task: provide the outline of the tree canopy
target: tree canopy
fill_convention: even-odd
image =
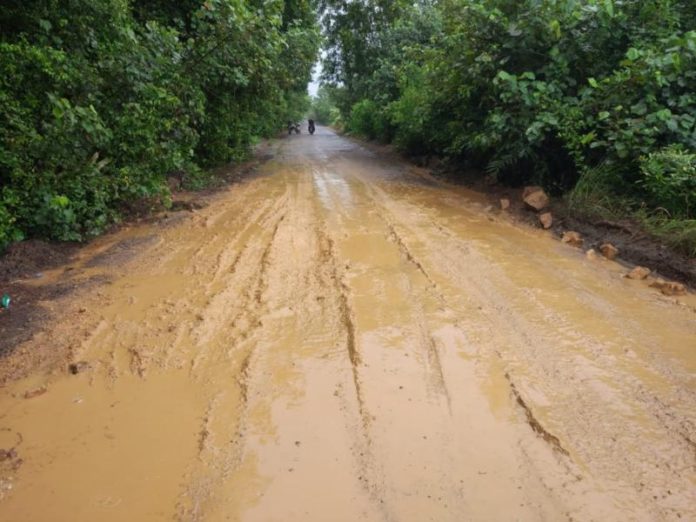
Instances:
[[[28,235],[75,241],[97,234],[116,218],[123,205],[136,200],[166,200],[168,196],[166,174],[185,171],[190,185],[201,181],[203,168],[244,157],[256,137],[270,135],[285,121],[301,116],[307,108],[306,89],[320,44],[314,4],[309,0],[183,0],[175,2],[160,0],[7,0],[0,15],[0,247]]]
[[[696,3],[692,0],[421,0],[414,2],[327,0],[322,3],[322,26],[326,35],[325,82],[333,87],[333,99],[349,131],[394,143],[410,153],[442,155],[511,184],[538,183],[557,194],[579,188],[584,195],[595,189],[622,197],[629,206],[660,209],[675,218],[696,219]]]

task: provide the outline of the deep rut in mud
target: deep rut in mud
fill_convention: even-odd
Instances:
[[[518,228],[474,193],[435,181],[426,172],[377,154],[321,128],[314,136],[298,135],[274,143],[274,155],[255,175],[210,198],[209,204],[165,226],[144,223],[87,246],[73,264],[82,279],[103,282],[57,300],[54,323],[20,346],[22,354],[54,342],[66,347],[67,359],[4,387],[0,399],[0,512],[0,519],[17,521],[158,520],[205,521],[285,521],[696,520],[696,304],[693,297],[666,298],[639,282],[622,279],[625,268],[611,261],[592,261],[540,231]],[[44,279],[57,282],[66,272],[57,268]]]

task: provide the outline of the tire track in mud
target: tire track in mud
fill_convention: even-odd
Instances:
[[[406,243],[402,235],[398,233],[394,223],[393,217],[379,199],[376,193],[377,189],[363,181],[359,180],[365,190],[366,195],[372,202],[375,208],[379,208],[378,216],[386,228],[386,238],[396,244],[399,251],[404,259],[414,267],[427,281],[431,296],[437,299],[442,305],[446,306],[446,301],[437,284],[426,270],[423,265],[416,257]],[[409,278],[408,283],[412,304],[414,308],[420,339],[420,343],[426,354],[428,362],[434,376],[434,381],[439,391],[447,399],[448,407],[451,412],[451,396],[446,384],[439,351],[428,327],[424,310],[420,303],[420,296],[416,294],[413,288],[413,283]],[[393,219],[387,218],[388,213]]]
[[[440,353],[427,322],[426,313],[421,303],[421,297],[414,291],[413,282],[409,279],[408,286],[420,336],[420,344],[426,355],[432,381],[435,385],[437,391],[445,397],[451,415],[452,401],[451,396],[445,378]],[[413,265],[426,280],[428,284],[424,291],[432,296],[443,306],[447,306],[446,300],[429,274],[408,247],[404,239],[397,231],[392,221],[386,218],[384,214],[380,212],[379,216],[386,225],[388,230],[388,237],[397,244],[403,258]],[[381,212],[386,212],[383,206]],[[373,197],[373,202],[378,203]]]
[[[249,235],[253,228],[263,229],[276,212],[287,204],[287,188],[283,189],[265,187],[267,192],[260,205],[248,206],[244,204],[249,198],[260,199],[256,196],[264,192],[264,185],[254,180],[247,189],[247,193],[241,194],[238,200],[233,201],[231,205],[225,205],[226,201],[216,203],[224,207],[211,217],[199,216],[197,222],[204,236],[212,231],[212,237],[203,243],[189,255],[193,261],[192,274],[199,276],[207,281],[215,282],[225,273],[226,267],[225,259],[232,253],[239,244],[246,245],[249,240]],[[228,245],[230,231],[235,231],[235,239]],[[214,275],[211,281],[210,275],[211,271]]]
[[[536,329],[533,325],[521,324],[516,320],[524,318],[523,314],[515,313],[505,304],[498,302],[494,299],[493,309],[500,315],[504,315],[511,324],[511,330],[517,333],[518,340],[509,339],[501,342],[510,345],[520,345],[521,351],[515,353],[523,354],[530,349],[536,354],[537,368],[541,362],[541,367],[547,372],[565,373],[565,369],[547,367],[559,358],[548,358],[540,354],[537,347],[550,346],[549,340],[539,336],[534,333]],[[564,465],[571,475],[577,475],[578,471],[567,447],[562,444],[560,438],[549,431],[548,427],[543,425],[539,418],[530,406],[530,402],[525,398],[523,393],[510,376],[510,372],[516,372],[519,363],[513,362],[513,364],[508,363],[507,373],[506,377],[509,382],[513,399],[524,414],[527,423],[536,434],[550,446],[555,452],[564,457]],[[491,308],[490,298],[496,290],[483,287],[491,285],[482,284],[487,278],[473,278],[469,277],[466,286],[470,291],[475,290],[473,296],[475,301],[485,304],[487,309]],[[627,476],[634,476],[626,483],[636,491],[642,491],[643,483],[636,480],[635,475],[642,476],[647,466],[643,464],[653,459],[645,458],[637,462],[624,459],[624,469],[630,469],[631,473]],[[555,332],[563,338],[566,338],[565,345],[569,347],[576,345],[592,346],[585,336],[581,336],[580,333],[571,328],[569,323],[568,328],[557,328]],[[593,401],[589,396],[596,396],[596,390],[585,390],[590,392],[586,398],[584,394],[575,398],[573,411],[579,408],[583,411],[591,412],[600,401]],[[445,237],[447,242],[456,245],[458,250],[461,242],[461,238],[432,219],[430,224]],[[478,322],[483,324],[488,323],[492,329],[499,321],[491,317],[488,312],[480,309],[474,313],[479,317]],[[635,397],[639,395],[636,390],[630,391],[625,388],[629,383],[638,384],[634,379],[625,380],[621,379],[617,382],[623,389],[623,397]],[[588,447],[584,444],[572,444],[571,448],[575,451],[581,450],[584,452],[583,459],[587,465],[594,460],[587,455]],[[606,420],[595,419],[585,424],[582,431],[587,433],[581,440],[592,440],[597,437],[590,437],[588,430],[592,431],[592,422],[602,422],[606,425]],[[546,318],[548,322],[548,313],[557,317],[556,322],[563,323],[567,321],[555,310],[547,310]],[[675,514],[672,508],[658,508],[662,516],[669,517]],[[577,433],[573,435],[565,429],[563,435],[568,441],[577,442]],[[452,266],[457,266],[456,260],[450,259],[445,249],[440,249],[447,260],[441,259]],[[464,259],[474,253],[471,249],[463,245],[461,252]],[[661,408],[657,408],[652,413],[656,418],[668,416]],[[611,440],[616,441],[618,437],[618,432],[612,436],[609,430],[607,437],[611,436]],[[439,250],[437,245],[430,244],[431,251]],[[457,316],[466,316],[466,312],[458,311]],[[616,480],[625,480],[627,475],[623,474]],[[616,370],[616,364],[608,365],[612,370]],[[594,357],[600,357],[603,353],[597,352]],[[527,367],[534,369],[535,365],[530,363]],[[565,422],[565,426],[573,426],[573,423]],[[599,349],[606,349],[599,343]],[[533,303],[537,306],[541,306],[541,303]],[[452,306],[453,311],[459,308]],[[581,474],[586,475],[587,469]],[[644,470],[640,472],[636,467]],[[546,372],[547,377],[552,376]],[[574,331],[577,335],[573,338]],[[565,387],[563,391],[569,391]],[[675,425],[674,420],[670,424]],[[610,422],[611,426],[616,423]],[[507,359],[510,360],[509,353]]]
[[[356,436],[356,448],[354,452],[359,472],[358,481],[373,505],[378,511],[385,522],[392,522],[397,520],[384,499],[386,488],[386,481],[377,461],[370,432],[372,423],[372,417],[368,410],[360,374],[360,368],[363,363],[358,344],[356,328],[353,311],[350,302],[350,290],[339,270],[338,255],[335,242],[328,233],[325,221],[322,225],[316,227],[315,233],[319,250],[319,263],[328,273],[324,286],[334,291],[338,315],[345,334],[345,348],[349,364],[360,425]],[[321,216],[322,212],[316,208],[318,198],[314,197],[314,213]]]
[[[510,394],[523,413],[530,428],[555,451],[568,458],[570,453],[561,445],[559,438],[548,431],[537,418],[511,379],[510,374],[506,371],[505,376],[510,388]],[[453,311],[454,310],[429,274],[407,245],[405,240],[396,230],[393,219],[389,219],[382,214],[380,216],[388,227],[389,235],[399,247],[405,259],[412,263],[428,282],[432,295],[446,307]],[[432,336],[428,333],[426,325],[419,321],[423,343],[427,348],[428,357],[437,375],[438,384],[447,398],[448,404],[451,412],[451,398],[444,379],[444,374],[437,347]],[[458,329],[465,330],[455,319],[454,324]],[[377,204],[377,200],[373,195],[373,200]],[[439,224],[438,229],[445,230]],[[422,309],[418,316],[422,317]],[[388,212],[383,206],[383,212]],[[417,296],[413,296],[417,303]]]
[[[365,183],[367,191],[374,204],[379,206],[381,210],[379,216],[385,224],[388,230],[388,235],[398,246],[404,258],[409,262],[424,276],[428,283],[427,290],[438,302],[458,316],[462,315],[448,301],[444,294],[416,256],[408,246],[403,236],[397,232],[394,222],[394,215],[384,206],[384,200],[389,197],[378,188]],[[507,371],[505,377],[508,383],[510,395],[521,409],[530,428],[555,451],[568,458],[570,454],[562,445],[559,439],[548,431],[533,413],[531,409],[518,390]],[[436,378],[439,386],[446,398],[451,412],[451,397],[447,388],[438,349],[423,320],[424,310],[420,306],[417,315],[423,343],[426,347],[426,352],[436,374]],[[467,329],[455,319],[454,326],[463,331]],[[436,228],[444,232],[449,232],[438,223]],[[419,303],[418,296],[412,294],[414,302]],[[412,230],[410,235],[415,235]]]
[[[542,482],[550,494],[559,495],[559,489],[568,493],[585,490],[578,481],[582,480],[579,468],[570,459],[570,454],[561,443],[559,438],[554,435],[543,425],[530,407],[528,402],[510,377],[511,368],[507,368],[505,381],[508,385],[508,393],[512,405],[517,407],[523,414],[532,436],[545,443],[549,450],[560,458],[551,460],[566,479],[552,481],[547,484],[544,478]],[[485,294],[477,295],[474,303],[469,305],[470,312],[463,312],[451,303],[444,290],[440,288],[408,245],[407,241],[399,233],[394,221],[394,217],[381,200],[388,197],[382,193],[382,198],[371,193],[373,201],[385,211],[380,216],[389,228],[389,235],[401,249],[403,258],[410,262],[418,272],[422,274],[429,283],[426,290],[443,308],[449,310],[454,317],[465,317],[472,314],[477,322],[489,323],[491,328],[495,328],[496,322],[491,319],[481,306],[475,307],[475,301],[485,303]],[[520,453],[526,460],[529,466],[534,467],[539,458],[538,452],[531,451],[521,439],[518,443]],[[481,330],[481,324],[472,330],[469,326],[463,326],[458,319],[451,319],[454,327],[470,334]],[[414,230],[409,230],[409,234],[418,237]],[[533,345],[532,339],[527,339],[528,345]],[[566,514],[569,520],[574,518],[570,514]],[[438,226],[441,231],[445,231],[444,227]],[[438,250],[437,245],[430,248]],[[468,248],[464,254],[470,254]],[[585,510],[581,507],[579,513]],[[458,236],[455,241],[460,242]],[[520,334],[526,336],[525,331]],[[385,213],[391,217],[385,217]]]
[[[213,324],[206,324],[206,310],[198,314],[203,323],[198,329],[200,333],[194,334],[197,338],[197,343],[200,348],[191,361],[191,371],[204,374],[206,370],[198,368],[209,357],[211,348],[217,348],[217,358],[228,353],[222,345],[234,347],[236,342],[245,340],[253,330],[259,326],[259,319],[263,305],[262,295],[266,287],[266,274],[269,269],[268,257],[285,216],[283,212],[275,221],[270,234],[256,260],[244,260],[245,265],[251,269],[251,273],[230,273],[221,291],[209,298],[209,306],[214,314],[211,320]],[[239,257],[253,256],[251,243],[246,243],[240,251]],[[233,313],[229,315],[228,306],[229,302],[234,302]],[[224,343],[218,340],[224,338]],[[258,266],[258,271],[253,270]],[[239,282],[234,281],[239,278]]]
[[[243,415],[240,444],[249,450],[241,452],[235,468],[218,482],[237,484],[247,476],[249,460],[273,467],[278,464],[266,459],[274,456],[284,462],[289,456],[277,448],[289,439],[299,448],[298,439],[312,438],[312,433],[296,427],[280,424],[273,430],[273,405],[284,404],[295,385],[288,377],[283,362],[288,357],[294,369],[296,357],[299,365],[308,356],[301,345],[316,342],[302,337],[315,329],[315,320],[310,310],[316,306],[325,311],[318,314],[336,322],[336,326],[341,328],[340,339],[347,360],[351,366],[350,380],[360,389],[358,367],[361,363],[352,316],[349,297],[342,287],[331,238],[325,234],[312,210],[314,206],[314,198],[307,198],[299,175],[298,187],[290,201],[288,213],[277,224],[270,246],[257,256],[257,266],[274,267],[270,279],[262,275],[248,292],[249,306],[255,307],[258,298],[263,302],[266,317],[261,331],[252,341],[259,346],[242,361],[238,371],[242,385],[241,393],[246,405]],[[367,463],[355,484],[364,487],[375,506],[380,510],[380,497],[373,480],[366,484],[364,477],[375,476]],[[223,504],[234,511],[236,502],[222,499],[219,493],[217,502],[204,501],[208,507],[201,510],[209,518],[225,511]],[[283,486],[271,483],[267,492],[268,498],[260,504],[283,498]],[[370,463],[366,446],[358,445],[354,457],[359,461]],[[359,417],[357,433],[365,433],[363,420],[370,420],[363,407]],[[273,519],[274,508],[257,506],[267,519]],[[296,419],[293,408],[283,406],[284,414]],[[320,359],[337,355],[334,351],[324,352]],[[347,410],[340,410],[339,416],[348,421]],[[288,464],[299,467],[303,461],[289,460]],[[266,439],[270,434],[264,435],[268,429],[273,431],[272,442]],[[360,405],[364,401],[362,391],[358,391]],[[283,346],[291,339],[295,340],[291,345]],[[283,386],[279,388],[278,377],[282,379]],[[337,332],[330,329],[332,340]],[[312,204],[303,206],[304,198]],[[351,422],[351,434],[356,433]],[[299,257],[293,249],[300,249]],[[322,323],[322,331],[328,326]]]
[[[370,418],[365,408],[365,403],[360,381],[359,367],[362,363],[361,357],[357,347],[355,328],[348,296],[349,289],[338,273],[334,241],[323,231],[318,229],[317,234],[320,250],[321,263],[330,267],[330,279],[337,296],[339,316],[346,335],[345,346],[350,363],[353,382],[360,415],[363,425],[363,429],[368,430]]]
[[[389,247],[407,266],[406,270],[396,267],[390,255],[379,262],[379,274],[384,266],[391,267],[396,277],[389,277],[389,284],[399,295],[400,302],[409,303],[398,322],[399,326],[415,343],[416,364],[409,362],[398,372],[394,366],[382,367],[378,360],[371,360],[369,388],[371,392],[378,390],[387,391],[374,381],[380,378],[381,371],[386,371],[390,381],[398,383],[403,375],[413,388],[414,383],[409,374],[416,368],[424,370],[425,379],[415,386],[417,400],[412,409],[420,412],[425,423],[421,428],[428,435],[409,442],[409,447],[433,458],[430,470],[426,472],[443,478],[442,483],[434,482],[435,489],[429,491],[442,496],[428,496],[427,504],[433,499],[431,507],[437,511],[439,499],[456,509],[445,516],[449,519],[465,505],[459,482],[448,476],[451,471],[445,464],[457,459],[456,443],[452,444],[450,431],[442,428],[454,421],[452,399],[446,380],[439,348],[430,328],[428,315],[434,311],[448,309],[447,304],[436,283],[424,266],[412,251],[393,219],[386,217],[388,213],[381,203],[368,195],[368,205],[361,201],[359,206],[369,208],[371,219],[364,218],[360,222],[361,226],[368,226],[371,233],[377,232]],[[377,456],[386,466],[390,487],[387,503],[400,520],[408,511],[403,508],[412,501],[404,493],[409,490],[412,494],[420,488],[417,479],[401,476],[405,470],[404,466],[409,460],[408,454],[400,455],[398,450],[391,452],[390,444],[397,446],[402,445],[389,426],[399,420],[386,413],[384,420],[375,426],[379,449]],[[412,408],[396,396],[392,404],[397,412],[401,407]],[[354,190],[355,200],[363,199],[362,190]],[[370,248],[376,250],[380,248],[378,241],[369,242]],[[353,225],[346,219],[340,228],[350,229]],[[359,263],[369,263],[368,258],[358,255]],[[459,399],[457,418],[461,418],[461,399]],[[434,396],[443,400],[437,408]],[[530,428],[529,436],[535,440],[535,433]],[[510,390],[511,404],[515,404]],[[465,438],[472,435],[465,433]]]
[[[254,331],[261,327],[261,318],[266,308],[264,294],[268,286],[266,275],[270,267],[269,256],[286,215],[282,213],[277,220],[256,264],[260,268],[255,277],[247,281],[240,293],[244,298],[237,314],[232,317],[227,326],[217,337],[224,336],[229,349],[225,351],[226,364],[218,371],[229,378],[221,377],[218,390],[210,401],[201,431],[205,443],[199,448],[199,469],[188,480],[189,484],[182,496],[187,499],[179,505],[177,518],[183,522],[202,520],[205,516],[205,505],[211,501],[219,484],[223,483],[244,461],[245,437],[249,402],[249,381],[255,355],[256,344],[248,341]],[[210,361],[201,368],[202,359],[194,360],[191,368],[209,379],[213,373]],[[229,382],[236,382],[239,395],[238,402],[230,397]],[[236,356],[240,360],[236,368],[231,358]],[[213,439],[216,433],[220,440],[217,445]],[[221,426],[219,418],[228,419]]]
[[[286,188],[283,194],[247,214],[236,241],[217,256],[215,278],[207,287],[215,293],[208,297],[208,309],[213,312],[212,323],[206,324],[207,310],[202,311],[203,324],[198,326],[199,334],[193,333],[198,350],[191,355],[190,370],[192,376],[198,375],[206,381],[210,397],[200,430],[198,464],[188,472],[187,485],[182,491],[177,509],[177,519],[183,522],[203,520],[206,516],[206,507],[219,493],[218,488],[244,463],[251,374],[256,353],[255,332],[262,327],[262,317],[267,311],[267,304],[264,296],[268,288],[267,274],[271,268],[270,257],[280,229],[287,215],[288,192]],[[270,230],[259,248],[259,239],[250,237],[253,230]],[[226,252],[235,249],[237,253],[230,257]],[[223,260],[231,257],[232,261],[227,265]]]
[[[100,331],[81,341],[79,352],[74,355],[80,359],[93,357],[104,358],[98,353],[102,345],[111,347],[106,362],[108,375],[113,383],[121,374],[130,373],[144,379],[152,366],[163,370],[173,364],[178,367],[182,356],[186,358],[195,326],[203,314],[196,302],[178,296],[173,289],[170,294],[154,301],[134,318],[104,317]],[[123,288],[124,299],[132,292],[128,289],[148,277],[154,281],[161,277],[165,287],[173,274],[189,271],[190,275],[185,284],[185,294],[195,296],[201,288],[210,288],[224,271],[223,260],[228,252],[236,250],[240,241],[234,241],[229,245],[219,233],[215,233],[206,241],[196,241],[201,245],[196,251],[172,247],[194,235],[204,238],[211,232],[199,233],[196,223],[201,220],[207,220],[204,213],[211,212],[220,220],[227,216],[233,216],[228,226],[241,229],[240,234],[248,234],[250,229],[269,216],[273,209],[282,206],[282,195],[277,198],[267,198],[262,206],[247,210],[240,205],[245,199],[231,201],[219,200],[191,216],[192,228],[169,229],[166,233],[175,237],[167,241],[161,241],[148,256],[158,259],[157,263],[145,267],[138,263],[131,270],[140,280]],[[239,263],[244,251],[243,247],[236,252],[234,264]],[[253,194],[263,189],[255,184],[245,191]],[[213,265],[216,269],[214,278],[209,277]],[[176,319],[164,324],[167,317],[178,317]],[[217,262],[210,264],[211,258]],[[127,297],[131,302],[134,297]]]
[[[532,409],[523,398],[511,378],[509,373],[505,373],[505,377],[509,384],[517,403],[521,408],[525,415],[527,423],[532,429],[536,433],[548,444],[555,450],[566,457],[569,457],[569,453],[562,445],[559,439],[551,433],[542,425],[534,414]]]

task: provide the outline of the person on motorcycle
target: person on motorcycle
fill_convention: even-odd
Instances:
[[[313,119],[309,119],[308,122],[308,130],[311,135],[313,135],[315,131],[315,124]]]

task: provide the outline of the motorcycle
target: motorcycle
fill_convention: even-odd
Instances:
[[[315,125],[314,121],[310,119],[308,123],[308,130],[311,135],[313,135],[316,129],[315,130]]]

